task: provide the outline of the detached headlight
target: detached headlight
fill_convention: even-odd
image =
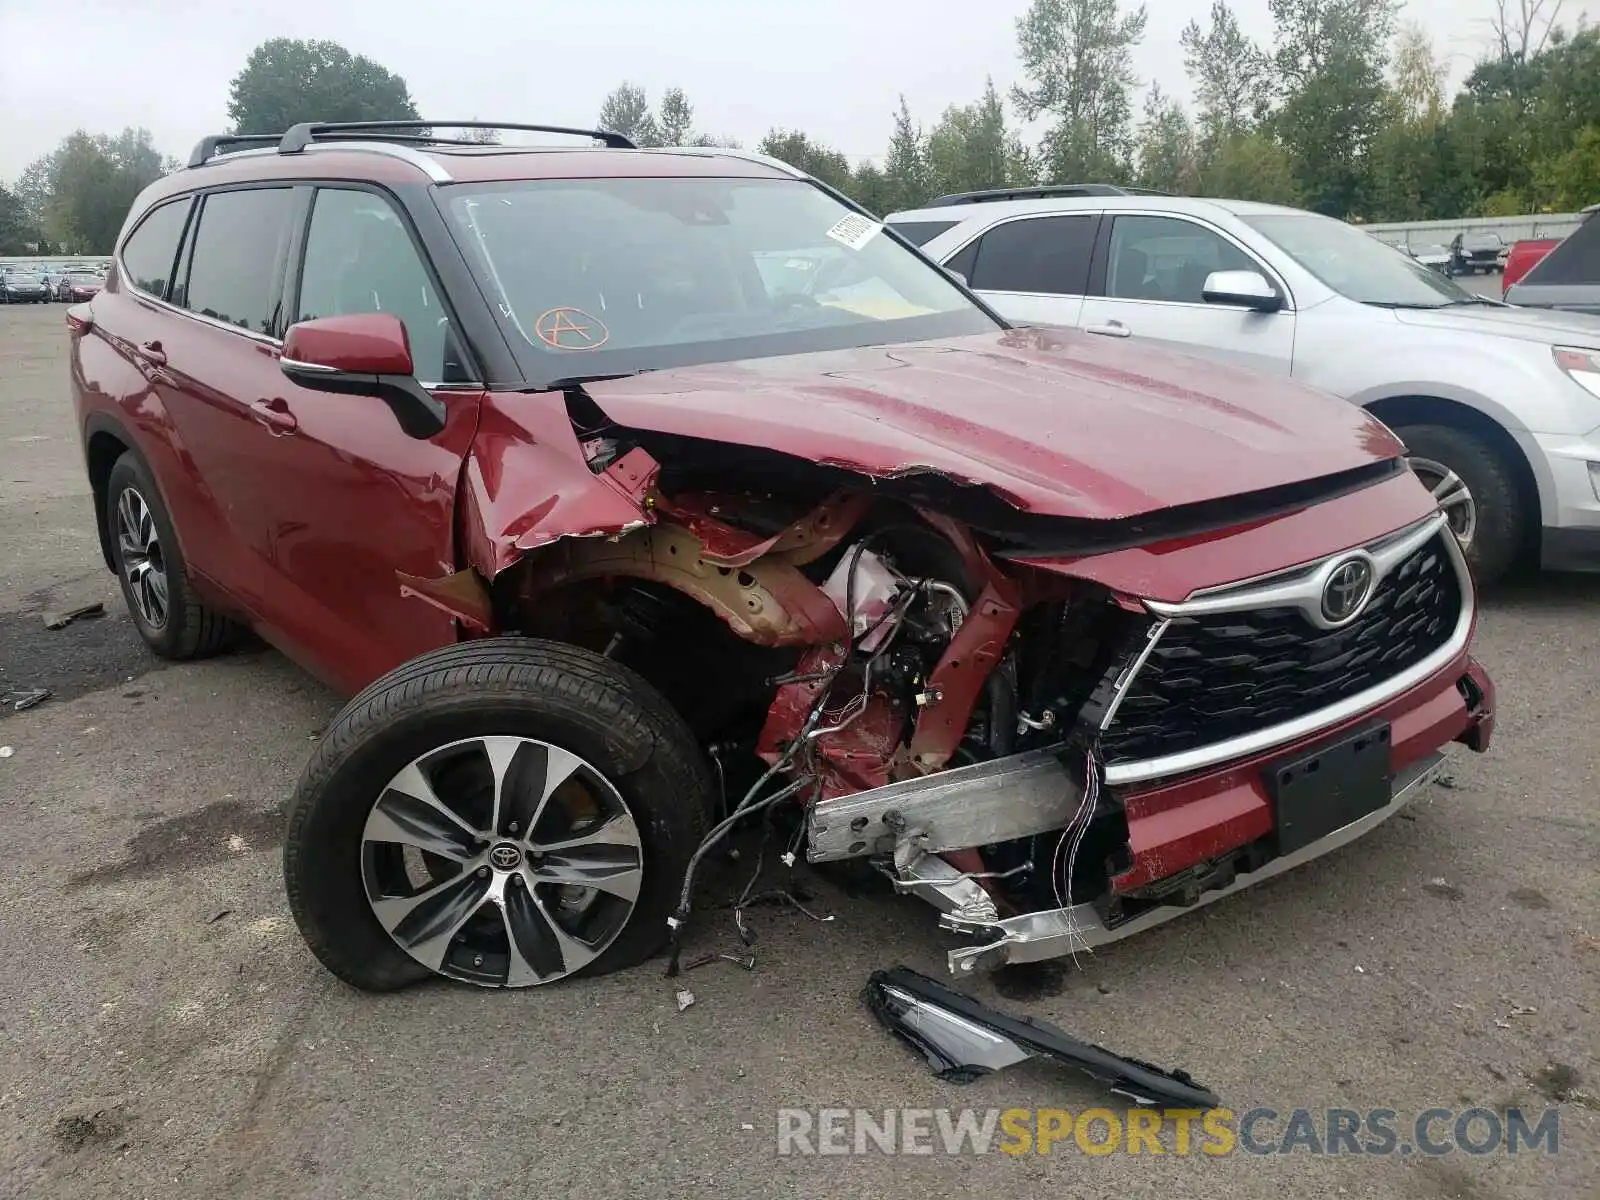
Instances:
[[[1553,348],[1553,355],[1558,366],[1579,385],[1596,397],[1600,399],[1600,351],[1557,346]]]

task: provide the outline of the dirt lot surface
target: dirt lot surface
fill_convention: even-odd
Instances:
[[[1535,1117],[1559,1096],[1559,1152],[1375,1156],[1114,1154],[1088,1158],[1067,1141],[1049,1155],[778,1157],[779,1108],[1125,1107],[1086,1078],[1028,1063],[964,1087],[942,1082],[872,1022],[857,996],[871,970],[901,962],[942,977],[945,942],[921,903],[808,878],[831,923],[763,910],[756,971],[720,962],[669,982],[656,964],[614,977],[506,995],[440,985],[375,999],[336,984],[305,951],[286,913],[279,870],[280,808],[338,699],[269,649],[170,668],[144,654],[99,557],[68,397],[61,308],[0,308],[0,688],[52,687],[55,698],[0,722],[0,926],[0,1197],[647,1196],[1053,1196],[1488,1198],[1596,1196],[1600,1157],[1600,579],[1544,577],[1489,598],[1479,648],[1501,689],[1498,740],[1489,756],[1455,753],[1451,776],[1370,837],[1248,894],[1060,968],[974,982],[978,996],[1160,1064],[1183,1066],[1237,1112],[1268,1105],[1283,1116],[1257,1139],[1279,1139],[1294,1108],[1398,1109],[1401,1129],[1425,1109],[1521,1106]],[[705,913],[690,951],[734,947],[726,912]],[[103,599],[108,615],[48,632],[42,612]],[[680,1014],[673,993],[684,985],[698,1001]]]

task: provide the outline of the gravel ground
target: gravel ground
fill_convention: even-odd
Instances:
[[[547,990],[505,995],[439,985],[376,999],[337,985],[305,951],[286,913],[279,871],[280,807],[338,699],[274,653],[260,648],[194,666],[160,667],[140,647],[99,557],[68,403],[61,308],[0,308],[0,688],[51,686],[56,698],[0,722],[0,846],[0,1195],[39,1197],[481,1196],[519,1194],[893,1197],[990,1190],[1010,1195],[1487,1198],[1593,1195],[1600,1169],[1600,888],[1596,787],[1600,780],[1600,579],[1543,577],[1490,598],[1478,645],[1501,690],[1498,741],[1486,757],[1457,752],[1449,779],[1370,837],[1277,881],[1073,964],[973,983],[978,996],[1160,1064],[1183,1066],[1232,1107],[1398,1109],[1404,1124],[1423,1109],[1559,1105],[1560,1152],[1429,1157],[1077,1154],[790,1157],[775,1154],[779,1108],[1123,1107],[1086,1079],[1029,1063],[963,1087],[940,1082],[872,1022],[856,998],[870,970],[900,962],[940,976],[945,944],[919,902],[809,881],[833,923],[763,912],[756,971],[720,963],[669,982],[657,966]],[[97,599],[108,614],[48,633],[41,613]],[[697,926],[692,949],[730,949],[731,924],[715,912]],[[680,1014],[673,991],[687,984],[698,1001]]]

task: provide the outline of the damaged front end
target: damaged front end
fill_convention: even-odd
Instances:
[[[482,452],[469,462],[462,501],[469,568],[442,581],[402,580],[417,598],[456,614],[468,635],[509,631],[581,645],[631,668],[667,697],[714,760],[729,797],[715,838],[740,818],[788,801],[802,805],[807,858],[816,864],[866,858],[901,891],[927,899],[968,943],[949,956],[955,972],[1062,955],[1148,927],[1331,849],[1395,812],[1438,767],[1440,747],[1455,739],[1483,749],[1492,726],[1493,688],[1466,655],[1474,617],[1471,586],[1459,549],[1410,477],[1376,468],[1130,521],[1075,521],[1026,513],[991,490],[938,473],[810,462],[772,450],[618,427],[576,392],[566,411],[588,469],[587,505],[558,489],[531,514],[500,486],[505,466]],[[1362,613],[1334,622],[1318,612],[1329,573],[1356,554],[1374,579]],[[1311,794],[1302,780],[1325,769],[1346,782],[1343,792]],[[537,439],[504,439],[520,453],[537,456]],[[504,416],[485,410],[490,435]]]

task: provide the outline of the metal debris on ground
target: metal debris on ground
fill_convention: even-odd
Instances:
[[[676,998],[677,1008],[680,1013],[695,1003],[695,997],[693,993],[686,989],[681,989],[676,992]]]
[[[98,601],[71,609],[44,615],[44,623],[47,629],[58,630],[63,628],[77,620],[103,616],[105,611],[103,603]]]
[[[0,759],[4,759],[12,757],[15,751],[11,745],[0,746]]]
[[[1108,1084],[1113,1092],[1142,1105],[1168,1105],[1207,1110],[1220,1106],[1219,1098],[1181,1070],[1167,1070],[1078,1040],[1044,1021],[1010,1017],[903,966],[873,973],[862,996],[865,1003],[890,1032],[923,1054],[939,1078],[964,1084],[986,1074],[1034,1058],[1049,1059],[1083,1071]]]
[[[1504,1018],[1497,1018],[1494,1023],[1498,1028],[1512,1028],[1510,1018],[1521,1017],[1536,1015],[1538,1010],[1534,1007],[1514,1004]]]
[[[0,695],[0,706],[8,707],[13,711],[21,712],[36,706],[54,694],[48,688],[33,688],[8,691]]]
[[[731,962],[747,971],[753,971],[756,961],[754,953],[743,954],[715,953],[708,952],[694,957],[685,962],[682,969],[686,971],[710,964],[719,960],[725,960]]]
[[[232,909],[220,909],[207,918],[205,923],[209,925],[215,924],[232,913]]]

